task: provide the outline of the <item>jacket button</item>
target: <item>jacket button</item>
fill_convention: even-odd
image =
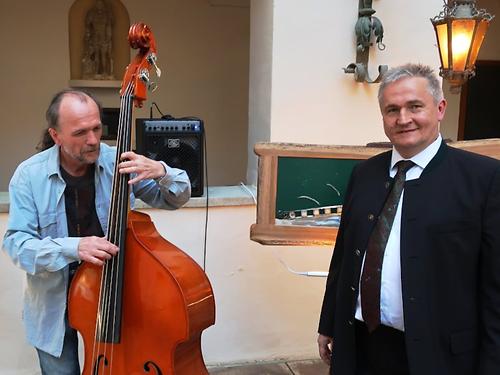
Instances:
[[[354,324],[353,320],[348,320],[348,324],[351,326],[355,325]]]
[[[385,187],[387,190],[390,186],[391,185],[389,181],[388,181],[386,182],[385,183]]]
[[[361,251],[358,249],[355,250],[355,255],[359,257],[361,255]]]
[[[375,217],[373,214],[369,214],[368,216],[368,220],[371,221],[373,221]]]
[[[352,291],[356,291],[356,288],[353,286],[351,286],[351,289]]]

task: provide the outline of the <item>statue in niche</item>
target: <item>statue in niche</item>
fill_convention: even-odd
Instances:
[[[83,54],[81,62],[82,66],[82,79],[93,79],[110,80],[114,79],[113,70],[112,45],[113,16],[111,10],[104,0],[96,0],[94,6],[88,11],[85,19],[84,46]]]

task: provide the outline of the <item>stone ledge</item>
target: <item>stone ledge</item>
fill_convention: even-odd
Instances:
[[[251,205],[256,205],[256,190],[255,186],[238,185],[236,186],[218,186],[208,187],[208,206],[211,207],[236,206]],[[206,207],[207,203],[207,189],[205,188],[204,196],[198,197],[193,197],[181,208],[193,208]],[[150,206],[138,199],[134,208],[151,208]]]
[[[211,207],[238,206],[251,205],[256,205],[256,186],[251,186],[238,185],[236,186],[218,186],[208,187],[208,206]],[[205,189],[204,195],[200,197],[192,197],[182,208],[189,208],[206,207],[207,203],[207,189]],[[0,213],[9,213],[9,197],[8,192],[0,192]],[[136,202],[135,208],[147,209],[152,207],[138,199]]]

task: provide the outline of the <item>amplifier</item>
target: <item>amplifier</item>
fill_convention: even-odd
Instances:
[[[136,119],[136,152],[155,160],[160,160],[172,167],[183,169],[187,172],[191,182],[191,196],[196,197],[202,196],[204,191],[203,174],[204,155],[203,151],[204,129],[203,121],[195,118],[184,118],[180,119]]]

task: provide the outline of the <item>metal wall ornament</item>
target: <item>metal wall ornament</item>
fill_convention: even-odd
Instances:
[[[431,19],[436,35],[441,63],[439,75],[450,82],[452,91],[459,91],[462,84],[475,75],[475,63],[490,22],[495,17],[482,9],[476,9],[475,0],[450,0],[451,5],[444,1],[443,9],[438,15]]]
[[[381,79],[383,75],[388,69],[388,65],[379,65],[378,70],[379,73],[377,79],[371,79],[368,72],[369,48],[373,45],[372,38],[375,37],[375,41],[379,50],[383,51],[386,48],[382,41],[384,31],[382,23],[379,18],[372,16],[376,12],[372,7],[372,0],[359,0],[358,11],[358,19],[355,26],[355,32],[357,41],[356,56],[356,63],[351,63],[345,68],[343,68],[345,73],[350,74],[354,74],[354,77],[357,82],[378,83]]]

